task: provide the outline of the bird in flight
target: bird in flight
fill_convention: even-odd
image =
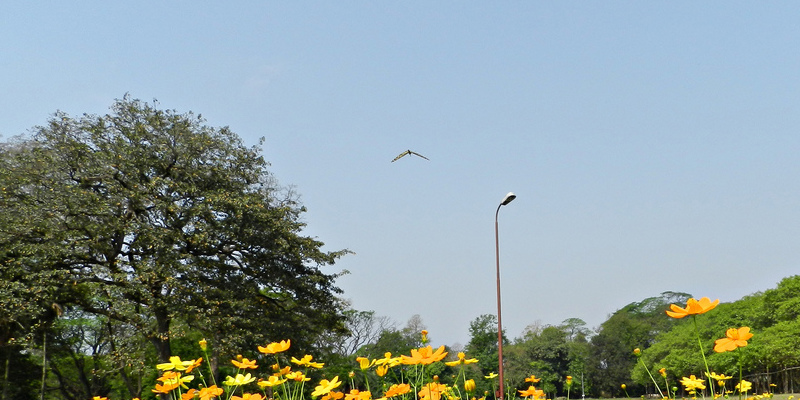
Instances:
[[[394,162],[403,157],[407,155],[412,155],[412,154],[422,158],[426,160],[430,160],[428,158],[418,153],[408,150],[403,152],[393,159],[392,162]]]

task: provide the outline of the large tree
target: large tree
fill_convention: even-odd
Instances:
[[[126,97],[116,102],[107,116],[85,115],[78,119],[57,112],[46,126],[34,128],[31,136],[0,147],[0,271],[1,346],[19,331],[29,331],[54,319],[54,309],[67,309],[97,315],[140,334],[153,344],[161,360],[168,359],[176,320],[203,332],[222,351],[235,351],[269,341],[289,338],[301,346],[310,346],[324,330],[343,329],[335,273],[322,271],[346,251],[325,252],[321,241],[302,235],[304,210],[292,192],[278,187],[257,147],[245,147],[239,137],[227,128],[208,127],[200,116],[179,113]]]

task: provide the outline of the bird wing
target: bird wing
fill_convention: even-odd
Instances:
[[[392,160],[391,162],[394,162],[403,157],[406,155],[412,154],[411,153],[410,149],[401,153]]]
[[[413,154],[427,160],[429,160],[428,158],[420,154],[409,150],[409,153],[412,154]]]

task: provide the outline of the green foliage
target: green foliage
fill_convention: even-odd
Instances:
[[[141,364],[143,339],[151,344],[163,362],[171,355],[171,341],[192,331],[213,340],[221,354],[235,354],[273,340],[290,339],[300,348],[312,349],[321,332],[345,329],[334,275],[321,270],[346,252],[322,252],[323,242],[302,235],[301,214],[306,210],[296,202],[293,194],[278,187],[258,149],[244,147],[239,137],[227,128],[209,128],[200,117],[162,109],[127,97],[114,103],[111,115],[74,118],[57,112],[46,126],[36,128],[32,138],[5,144],[0,151],[0,337],[0,346],[14,339],[35,343],[35,333],[51,329],[61,310],[76,310],[106,322],[117,353],[134,354],[124,366]]]

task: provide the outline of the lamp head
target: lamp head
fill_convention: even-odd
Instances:
[[[513,192],[509,192],[503,199],[500,205],[506,205],[512,201],[516,198],[516,196]]]

